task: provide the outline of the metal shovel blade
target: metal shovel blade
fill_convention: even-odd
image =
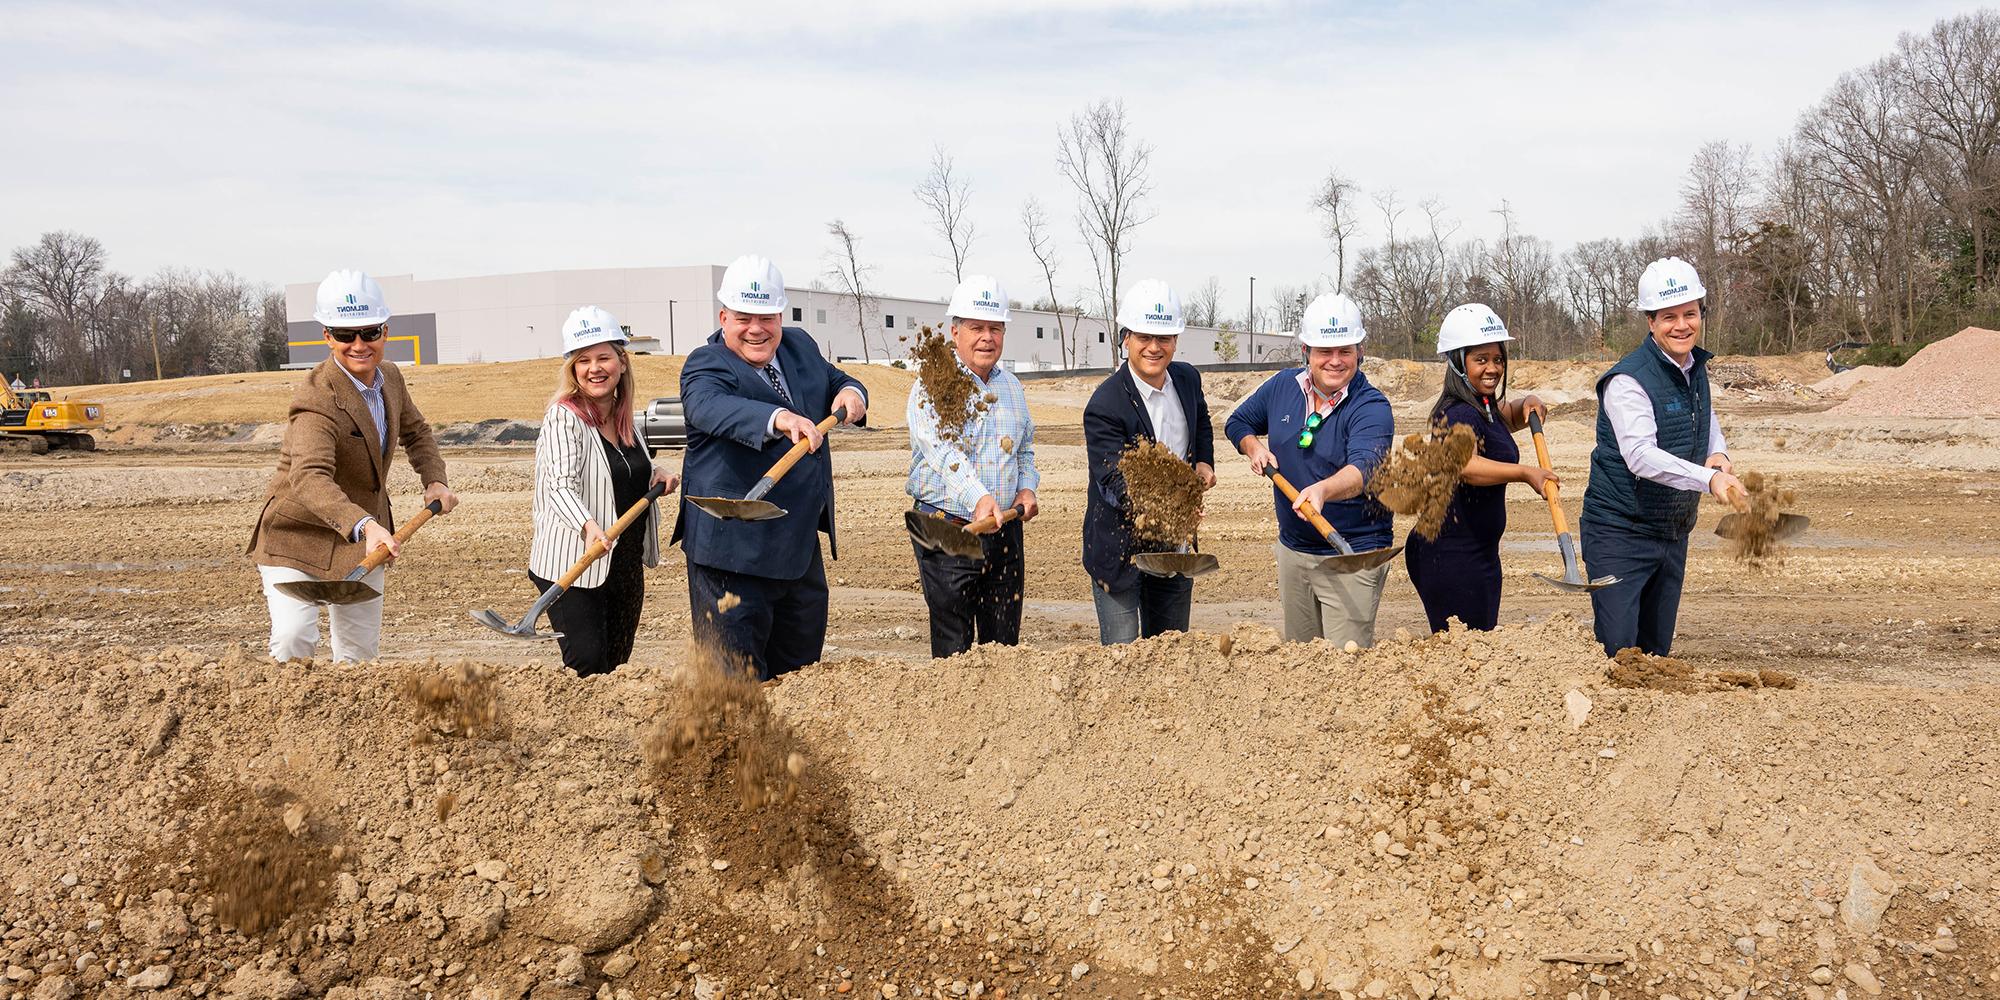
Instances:
[[[787,511],[770,502],[762,500],[696,497],[685,498],[698,509],[716,518],[750,521],[759,521],[786,517]]]
[[[1579,578],[1575,580],[1564,578],[1553,578],[1537,572],[1532,574],[1535,578],[1565,591],[1573,593],[1586,593],[1618,583],[1620,578],[1614,576],[1605,576],[1590,580]]]
[[[1788,513],[1779,515],[1779,519],[1770,532],[1771,539],[1775,541],[1783,541],[1801,534],[1810,526],[1809,516]],[[1733,539],[1739,536],[1742,518],[1750,516],[1738,513],[1726,514],[1719,520],[1715,529],[1715,534],[1722,537]]]
[[[275,584],[276,589],[294,599],[322,606],[356,604],[379,598],[381,593],[363,581],[345,580],[321,581],[315,580],[282,582]]]
[[[1324,557],[1319,564],[1320,568],[1339,573],[1355,573],[1373,569],[1391,561],[1402,552],[1404,546],[1397,545],[1387,548],[1363,552]]]
[[[1133,554],[1132,559],[1134,566],[1142,572],[1155,576],[1166,577],[1177,576],[1195,577],[1219,570],[1219,562],[1216,556],[1207,553],[1149,552]]]
[[[905,512],[906,528],[914,542],[926,549],[969,560],[984,559],[983,545],[979,536],[946,519],[911,510]]]
[[[508,623],[490,610],[482,610],[469,612],[473,620],[497,632],[514,638],[535,640],[540,639],[555,639],[563,636],[560,632],[538,633],[535,628],[535,620],[539,618],[542,607],[539,603],[531,612],[529,617],[520,623]]]

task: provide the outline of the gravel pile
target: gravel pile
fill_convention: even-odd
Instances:
[[[1969,327],[1959,333],[1925,347],[1901,366],[1881,371],[1877,377],[1858,383],[1846,400],[1828,411],[1839,416],[1905,416],[1953,418],[2000,415],[2000,338],[2000,332]]]

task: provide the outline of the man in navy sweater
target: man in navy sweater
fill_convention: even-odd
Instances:
[[[746,255],[728,266],[718,292],[720,329],[686,358],[679,381],[689,435],[684,457],[682,505],[673,536],[685,549],[695,637],[749,663],[764,681],[818,660],[824,645],[829,596],[817,535],[823,530],[837,559],[830,461],[816,423],[835,408],[846,407],[846,423],[859,424],[865,420],[867,397],[862,384],[828,362],[805,330],[780,325],[786,299],[781,272],[766,258]],[[690,496],[741,497],[799,440],[812,448],[766,497],[788,515],[764,521],[724,520],[697,510],[685,499]]]
[[[1319,567],[1322,559],[1339,553],[1299,513],[1308,507],[1321,513],[1356,551],[1381,550],[1392,543],[1393,516],[1363,493],[1365,482],[1390,449],[1394,431],[1390,403],[1360,371],[1365,330],[1358,306],[1343,294],[1322,295],[1307,307],[1298,336],[1307,365],[1277,373],[1233,411],[1224,430],[1259,476],[1272,466],[1301,492],[1294,506],[1273,486],[1281,539],[1275,548],[1286,641],[1326,640],[1370,647],[1387,565],[1355,573],[1336,573]],[[1258,436],[1269,435],[1269,447]]]

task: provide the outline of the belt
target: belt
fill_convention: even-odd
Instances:
[[[922,514],[939,517],[949,522],[962,527],[970,524],[970,519],[959,517],[932,505],[919,500],[913,504],[913,508]]]

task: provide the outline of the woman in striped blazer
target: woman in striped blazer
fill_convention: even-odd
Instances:
[[[622,329],[610,314],[594,306],[574,310],[564,324],[565,355],[558,389],[546,413],[537,443],[529,578],[543,592],[594,544],[605,542],[604,530],[656,483],[664,483],[669,494],[678,488],[679,477],[653,464],[633,425],[634,379]],[[551,626],[562,633],[559,643],[565,665],[581,676],[606,673],[629,660],[644,602],[643,568],[658,565],[660,509],[656,503],[611,546],[611,556],[597,560],[547,611]]]

